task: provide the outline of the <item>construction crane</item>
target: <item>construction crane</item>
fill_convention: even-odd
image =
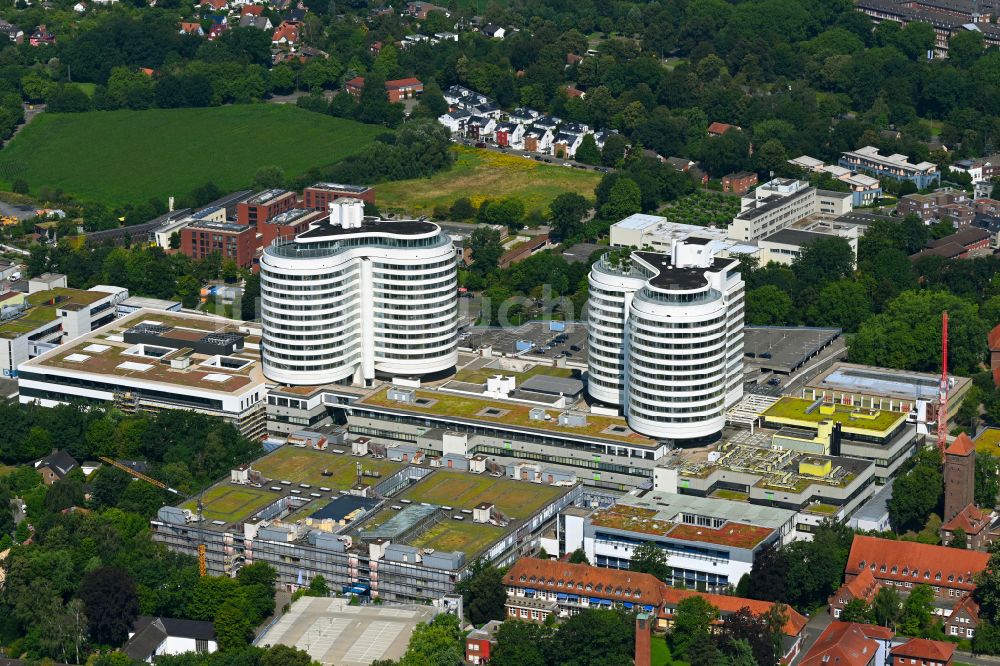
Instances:
[[[135,478],[143,481],[180,497],[185,497],[182,493],[177,490],[172,488],[161,482],[137,471],[108,457],[100,456],[99,459],[103,462],[130,475]],[[203,543],[198,545],[199,575],[203,577],[207,575],[206,545]],[[200,496],[198,502],[198,514],[200,520],[202,513],[202,502]]]
[[[937,417],[937,446],[942,459],[944,458],[947,441],[948,402],[949,388],[948,365],[948,314],[945,310],[942,314],[942,332],[941,345],[942,373],[939,388],[939,401]]]
[[[130,475],[137,479],[142,480],[154,486],[167,491],[180,497],[185,497],[182,493],[157,480],[151,478],[125,465],[107,457],[102,456],[98,458],[103,462],[108,464]]]

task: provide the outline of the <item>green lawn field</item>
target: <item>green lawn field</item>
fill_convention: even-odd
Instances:
[[[505,532],[504,528],[486,524],[479,524],[468,521],[456,521],[447,519],[410,540],[409,545],[419,548],[431,548],[442,551],[462,551],[470,558],[474,556],[502,537]]]
[[[381,209],[419,215],[430,215],[436,206],[450,206],[456,199],[467,197],[477,206],[485,199],[516,197],[524,203],[526,211],[537,209],[544,211],[552,200],[561,193],[571,191],[593,199],[595,186],[600,182],[601,174],[593,171],[569,168],[490,150],[455,146],[457,160],[450,170],[438,173],[430,177],[379,184],[376,188],[376,201]]]
[[[207,490],[203,496],[203,514],[206,521],[221,520],[227,522],[242,520],[276,500],[278,495],[272,492],[250,487],[238,487],[226,485],[218,485]],[[194,512],[197,508],[197,500],[189,500],[181,506]]]
[[[312,167],[330,164],[358,151],[385,129],[311,112],[289,105],[255,104],[205,108],[51,114],[43,113],[24,128],[0,154],[0,187],[8,188],[18,177],[26,180],[33,194],[43,187],[58,188],[80,199],[115,204],[184,195],[210,180],[224,191],[248,187],[259,166],[279,165],[290,178],[300,175]]]

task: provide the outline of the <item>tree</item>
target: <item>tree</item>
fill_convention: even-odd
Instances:
[[[787,615],[782,606],[772,606],[776,612],[773,616],[768,614],[756,615],[746,606],[724,618],[721,632],[728,649],[734,644],[742,643],[748,646],[755,662],[761,666],[776,666],[782,653],[781,646],[784,626],[787,620]]]
[[[252,188],[260,190],[272,189],[284,187],[285,181],[285,175],[283,169],[276,165],[262,166],[256,171],[252,181]]]
[[[444,98],[440,86],[434,81],[430,81],[424,86],[424,90],[413,113],[416,115],[435,119],[448,112],[449,108],[448,102]]]
[[[585,552],[582,548],[576,548],[570,555],[568,561],[573,564],[590,564],[590,563]]]
[[[776,286],[772,285],[767,285],[748,291],[746,299],[746,319],[748,324],[759,326],[787,325],[793,323],[792,314],[793,303],[789,295]]]
[[[903,602],[902,614],[899,631],[908,635],[915,636],[922,634],[929,628],[934,618],[934,610],[933,603],[935,596],[930,586],[925,584],[916,585]]]
[[[371,72],[367,76],[358,100],[357,119],[363,122],[371,124],[386,124],[390,113],[388,100],[385,89],[385,77],[375,72]]]
[[[244,647],[252,636],[253,626],[252,619],[255,615],[254,610],[246,599],[240,596],[236,596],[223,603],[219,608],[213,619],[213,623],[220,651],[228,651]]]
[[[599,165],[602,161],[602,155],[600,150],[597,146],[595,138],[592,133],[588,133],[583,138],[580,145],[574,155],[574,160],[584,164]]]
[[[515,621],[505,621],[500,627],[496,635],[497,641],[496,649],[490,654],[490,663],[494,666],[547,666],[545,654],[546,647],[552,636],[552,632],[548,627],[534,623]]]
[[[662,581],[668,581],[672,576],[672,568],[668,565],[666,556],[661,548],[652,542],[644,542],[633,551],[629,564],[629,569],[636,572],[650,574]]]
[[[471,568],[471,574],[456,586],[456,591],[463,595],[463,604],[470,621],[475,625],[480,625],[491,620],[503,620],[505,616],[504,607],[506,599],[506,589],[503,583],[503,574],[499,569],[481,560],[477,560]]]
[[[306,595],[306,596],[317,597],[326,597],[330,595],[330,589],[325,579],[322,575],[316,575],[310,582]]]
[[[485,274],[497,268],[498,262],[504,251],[498,231],[482,224],[474,230],[470,237],[470,245],[473,261],[473,270],[480,274]]]
[[[871,606],[871,612],[874,623],[883,626],[895,628],[900,616],[901,604],[900,596],[894,588],[888,587],[881,587],[874,597]]]
[[[601,216],[605,219],[617,221],[641,211],[641,190],[634,180],[626,177],[618,177],[611,188],[607,201],[600,209]]]
[[[996,505],[998,492],[1000,492],[1000,460],[988,453],[977,453],[975,469],[975,501],[978,506],[988,510]],[[973,405],[978,409],[978,401],[973,401]]]
[[[792,270],[803,286],[815,285],[850,277],[853,271],[854,253],[846,239],[835,236],[828,236],[817,240],[813,241],[803,247],[800,254],[792,264]]]
[[[572,664],[582,666],[631,666],[634,653],[634,641],[635,623],[633,614],[622,610],[599,610],[587,609],[568,619],[559,627],[551,643],[547,663],[562,664]]]
[[[960,527],[955,529],[951,539],[947,545],[950,547],[963,550],[968,548],[968,541],[966,531]]]
[[[265,562],[257,562],[242,567],[237,574],[237,581],[241,586],[245,586],[258,584],[269,588],[273,588],[277,575],[277,571],[269,564]]]
[[[699,637],[710,635],[711,625],[719,616],[719,610],[701,596],[693,595],[683,599],[678,603],[674,618],[674,623],[670,638],[673,653],[690,657],[687,650]]]
[[[854,598],[847,603],[842,610],[839,620],[845,622],[849,622],[870,623],[872,618],[872,612],[865,600],[861,598]]]
[[[567,192],[559,195],[553,200],[549,207],[551,225],[561,240],[574,239],[583,231],[582,222],[590,207],[589,201],[579,194]]]
[[[696,634],[684,651],[685,658],[690,666],[716,666],[720,664],[724,664],[726,661],[724,656],[710,635],[706,632]]]
[[[468,197],[462,197],[453,202],[449,210],[449,214],[452,219],[458,221],[462,221],[470,219],[475,216],[475,209]]]
[[[259,666],[313,666],[315,663],[306,651],[279,644],[269,647],[260,657]]]
[[[612,134],[606,138],[603,148],[601,151],[601,162],[604,166],[613,167],[617,165],[619,161],[623,159],[628,146],[628,141],[622,136],[618,134]]]
[[[422,666],[426,664],[445,666],[462,666],[464,659],[464,644],[459,621],[455,615],[448,613],[440,613],[429,623],[420,623],[414,630],[405,654],[400,661],[400,666]]]
[[[237,596],[238,583],[232,578],[221,576],[207,576],[199,578],[194,588],[187,609],[188,616],[192,619],[209,621],[213,620],[227,599]]]
[[[932,512],[937,509],[943,496],[943,480],[939,467],[938,455],[936,451],[924,451],[915,456],[915,464],[895,480],[888,506],[890,521],[897,532],[921,529]]]
[[[126,640],[138,614],[139,607],[135,584],[131,577],[122,569],[111,566],[102,566],[84,575],[80,588],[79,595],[84,604],[92,639],[97,643],[114,646],[121,645]]]

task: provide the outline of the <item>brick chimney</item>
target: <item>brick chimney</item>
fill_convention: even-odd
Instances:
[[[635,666],[651,666],[651,625],[652,619],[650,615],[645,613],[641,613],[636,616],[635,650],[634,661]]]

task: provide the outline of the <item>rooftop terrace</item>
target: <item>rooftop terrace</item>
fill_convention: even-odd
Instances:
[[[560,425],[555,418],[549,421],[529,419],[529,413],[534,405],[456,395],[443,392],[420,390],[415,392],[416,403],[405,403],[387,398],[388,389],[382,388],[357,401],[358,406],[379,406],[416,414],[429,414],[466,419],[504,426],[515,426],[558,433],[564,435],[579,435],[621,442],[632,445],[652,448],[658,446],[657,442],[630,429],[624,418],[586,414],[587,425],[573,427]]]
[[[91,305],[101,299],[108,297],[110,293],[64,288],[60,287],[31,294],[26,297],[26,302],[30,307],[23,316],[0,324],[0,338],[12,339],[33,331],[57,319],[57,308],[63,308],[75,306],[82,307]]]
[[[797,424],[815,425],[828,420],[840,423],[844,429],[854,432],[885,432],[890,430],[907,417],[906,413],[886,410],[873,410],[838,404],[819,404],[815,401],[790,397],[784,397],[763,412],[763,419],[767,420]]]

